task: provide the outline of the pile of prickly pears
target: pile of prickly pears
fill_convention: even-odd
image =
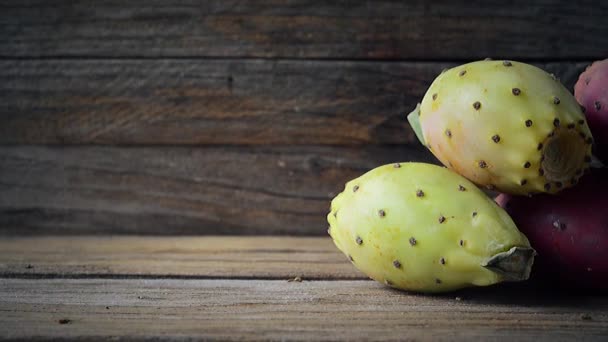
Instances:
[[[400,162],[378,167],[347,183],[343,192],[334,198],[327,218],[330,225],[329,232],[335,244],[357,268],[373,279],[395,288],[426,293],[451,291],[471,286],[485,286],[507,281],[525,281],[532,275],[558,281],[562,285],[606,290],[608,277],[608,172],[593,155],[608,156],[608,60],[595,63],[582,74],[575,88],[575,97],[552,75],[534,66],[519,62],[485,60],[458,66],[441,73],[430,86],[421,102],[407,118],[418,138],[446,167],[414,162]],[[487,196],[479,187],[501,192],[496,201]]]

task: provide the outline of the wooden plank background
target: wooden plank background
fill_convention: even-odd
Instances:
[[[331,198],[343,190],[345,180],[353,178],[377,165],[411,159],[432,161],[430,154],[403,146],[376,146],[354,147],[330,146],[222,146],[198,148],[172,147],[28,146],[0,146],[0,227],[4,234],[105,234],[111,233],[136,234],[269,234],[318,235],[326,233],[327,225],[326,218]]]
[[[419,145],[405,118],[422,98],[433,79],[445,68],[455,66],[455,63],[409,62],[281,61],[253,60],[54,60],[0,61],[0,144],[75,144],[214,145],[218,144],[241,145],[337,145],[394,144]],[[582,71],[590,62],[576,62],[536,63],[540,67],[555,74],[571,89]]]
[[[243,1],[23,1],[11,0],[0,3],[0,235],[75,234],[252,234],[324,235],[328,203],[347,181],[378,165],[398,161],[436,161],[419,145],[404,118],[443,68],[485,57],[518,59],[530,62],[556,74],[571,89],[579,73],[594,59],[605,58],[608,51],[608,3],[545,0],[532,4],[519,0],[509,3],[495,0],[467,5],[451,1],[362,1],[334,2],[295,0]]]
[[[135,1],[80,1],[8,0],[0,4],[0,55],[11,57],[83,56],[106,57],[161,57],[175,56],[295,58],[368,59],[420,59],[425,60],[482,59],[486,57],[579,59],[605,55],[608,44],[608,4],[604,1],[585,0],[577,1],[546,0],[536,1],[515,0],[507,2],[498,0],[467,2],[444,0],[429,2],[425,0],[334,1],[284,0],[248,1],[222,0],[198,1],[159,0]]]

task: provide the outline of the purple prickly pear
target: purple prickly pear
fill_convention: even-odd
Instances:
[[[595,138],[595,152],[596,156],[605,162],[608,162],[608,59],[594,63],[585,70],[580,76],[575,86],[574,91],[576,99],[583,107],[588,121],[588,124]]]
[[[542,194],[531,198],[501,194],[496,200],[507,212],[521,231],[526,235],[532,246],[538,251],[537,262],[532,278],[557,281],[561,286],[608,290],[608,169],[592,169],[577,186],[563,191],[556,195]]]

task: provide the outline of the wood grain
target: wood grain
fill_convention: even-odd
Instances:
[[[412,143],[416,138],[407,124],[405,114],[412,110],[431,80],[446,64],[413,64],[289,61],[198,60],[168,60],[162,61],[140,60],[55,60],[51,61],[0,61],[0,143],[133,144],[333,144]]]
[[[605,58],[608,44],[608,5],[602,1],[585,0],[581,1],[545,0],[532,2],[520,0],[506,2],[497,0],[469,3],[441,0],[430,3],[424,0],[406,1],[389,0],[373,1],[312,1],[308,0],[232,1],[221,0],[203,1],[181,0],[161,1],[72,1],[10,0],[2,2],[0,13],[0,55],[6,57],[228,57],[386,59],[478,59],[487,57],[508,58]]]
[[[343,147],[332,146],[184,147],[106,147],[84,146],[75,147],[3,146],[0,150],[0,234],[134,234],[270,234],[325,235],[327,227],[326,217],[331,199],[342,191],[346,182],[377,166],[398,161],[433,161],[432,156],[421,147],[387,146]]]
[[[306,280],[317,279],[368,279],[365,275],[356,270],[348,260],[333,244],[330,237],[225,236],[181,237],[102,236],[98,237],[47,236],[43,237],[5,237],[0,240],[0,277],[61,278],[195,278],[280,279],[285,280],[296,277]]]
[[[371,281],[321,281],[303,282],[236,280],[118,280],[63,279],[55,280],[0,279],[0,338],[134,338],[252,340],[452,340],[543,341],[600,340],[608,338],[608,298],[580,295],[559,298],[517,290],[479,289],[461,294],[462,300],[456,300],[454,296],[418,296],[392,290]]]
[[[0,144],[232,144],[330,144],[351,145],[374,144],[418,144],[405,118],[420,100],[433,80],[450,63],[313,61],[220,60],[0,60]],[[570,89],[587,63],[558,62],[538,64],[543,68],[558,75]]]

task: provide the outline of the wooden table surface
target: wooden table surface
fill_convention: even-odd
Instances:
[[[4,237],[0,243],[0,338],[22,338],[169,339],[272,340],[535,340],[608,340],[608,296],[554,291],[523,283],[472,289],[441,295],[420,295],[393,290],[368,279],[354,268],[326,237],[276,237],[268,236],[216,237],[57,236],[53,237]]]

